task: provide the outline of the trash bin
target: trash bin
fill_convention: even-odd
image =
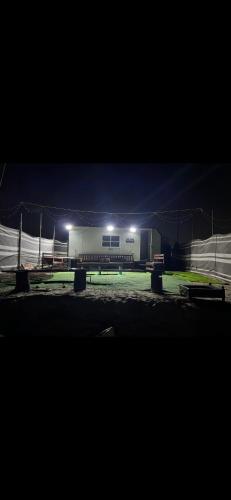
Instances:
[[[155,271],[151,273],[151,287],[152,291],[156,292],[157,293],[162,293],[163,289],[162,282],[162,273],[159,271]]]
[[[74,290],[75,292],[79,291],[87,289],[86,288],[86,270],[84,269],[80,269],[75,271],[74,286]]]

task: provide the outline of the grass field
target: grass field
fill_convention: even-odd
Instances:
[[[150,280],[150,273],[130,272],[125,272],[121,275],[117,272],[102,272],[101,276],[96,272],[89,271],[86,275],[92,275],[92,281],[98,280],[114,281],[119,283],[123,283],[124,279],[128,280],[130,277],[132,281],[137,280],[141,283],[145,284],[146,282]],[[163,277],[170,276],[189,282],[212,283],[222,283],[222,281],[217,278],[207,277],[207,276],[191,272],[173,271],[175,272],[166,271]],[[65,273],[57,273],[53,275],[50,281],[63,280],[70,281],[74,280],[74,272],[67,272]]]
[[[89,271],[87,274],[87,287],[89,290],[100,289],[110,292],[110,290],[115,292],[120,290],[127,291],[150,291],[151,283],[150,273],[134,272],[124,272],[120,275],[117,271],[103,272],[100,276],[98,272],[93,272]],[[167,272],[163,276],[163,287],[166,292],[177,294],[179,293],[179,285],[185,283],[203,283],[224,284],[221,280],[190,272]],[[35,274],[30,276],[32,291],[34,288],[41,289],[52,289],[65,287],[69,287],[73,288],[74,272],[55,272],[57,273]],[[0,276],[0,289],[4,290],[5,287],[14,287],[15,279],[15,275],[2,273]],[[56,282],[60,281],[64,281],[64,284]]]
[[[166,270],[165,275],[171,275],[176,277],[185,281],[192,282],[206,283],[219,284],[223,284],[225,283],[217,278],[215,278],[211,277],[191,272],[175,271],[173,272],[167,271]]]
[[[87,278],[88,288],[92,289],[94,288],[102,288],[115,291],[120,290],[135,291],[150,290],[151,282],[150,273],[132,272],[123,272],[121,275],[117,272],[102,272],[100,276],[98,272],[89,272],[87,274]],[[168,292],[175,293],[179,293],[179,285],[185,283],[209,283],[218,284],[222,283],[220,280],[189,272],[175,272],[171,273],[167,272],[163,275],[163,288]],[[66,284],[74,280],[74,272],[67,272],[65,273],[56,273],[49,280],[49,284],[55,284],[56,281],[62,280],[66,281]]]
[[[74,293],[73,281],[74,272],[58,273],[38,273],[30,276],[31,284],[31,293],[22,293],[15,296],[14,289],[14,282],[15,276],[7,273],[0,273],[0,301],[1,335],[23,336],[49,336],[94,337],[107,328],[112,326],[115,330],[115,336],[127,337],[145,337],[198,336],[198,323],[205,335],[211,334],[212,329],[225,334],[230,331],[225,325],[230,322],[231,312],[231,293],[225,304],[220,301],[205,301],[203,305],[192,304],[179,295],[179,285],[192,282],[211,282],[210,278],[192,273],[167,273],[163,275],[163,295],[151,292],[151,280],[150,273],[136,272],[125,272],[121,275],[117,272],[87,273],[93,276],[87,278],[87,289],[78,293]],[[227,296],[230,290],[226,287]]]

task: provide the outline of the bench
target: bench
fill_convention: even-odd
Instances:
[[[224,286],[219,287],[210,285],[187,285],[183,284],[185,285],[179,285],[180,294],[190,300],[194,298],[221,298],[224,303],[225,300],[225,291]]]
[[[152,271],[160,272],[158,271],[163,272],[164,270],[164,254],[154,254],[153,259],[154,260],[150,262],[146,262],[146,271],[149,271],[154,272]]]
[[[130,262],[134,262],[134,258],[132,254],[124,254],[120,255],[116,254],[79,254],[79,258],[81,262],[96,263],[109,263]]]
[[[54,254],[43,253],[42,256],[42,268],[47,265],[48,266],[54,266],[62,268],[63,267],[68,267],[69,257],[65,256],[61,256],[56,254],[52,255]]]

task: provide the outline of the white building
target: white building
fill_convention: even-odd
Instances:
[[[92,262],[102,260],[113,262],[114,261],[139,261],[143,258],[141,249],[144,232],[146,232],[146,239],[145,243],[147,247],[146,252],[146,260],[151,259],[154,253],[160,253],[161,249],[161,238],[159,232],[155,229],[118,228],[110,226],[106,227],[90,227],[74,226],[69,231],[69,237],[68,256],[73,259],[82,259],[85,261]]]

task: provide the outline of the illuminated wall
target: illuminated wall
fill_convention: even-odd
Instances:
[[[98,227],[87,227],[75,226],[69,233],[69,256],[72,258],[78,258],[78,254],[98,254],[119,255],[126,254],[130,255],[132,254],[135,261],[140,261],[140,252],[141,230],[137,229],[136,233],[132,233],[126,228],[116,228],[112,231],[108,231],[106,228]],[[160,253],[161,249],[161,238],[159,233],[156,229],[152,229],[149,234],[148,247],[148,258],[155,253]],[[119,247],[102,246],[103,236],[108,236],[110,235],[119,236],[120,238]]]
[[[133,254],[134,260],[140,260],[140,232],[138,229],[136,233],[132,233],[127,229],[119,228],[109,232],[106,228],[90,227],[74,227],[69,233],[69,256],[72,258],[77,258],[79,254],[95,253],[96,254],[114,254],[118,255],[127,254]],[[109,235],[120,236],[119,247],[102,246],[102,237]]]

